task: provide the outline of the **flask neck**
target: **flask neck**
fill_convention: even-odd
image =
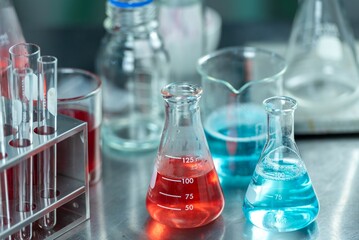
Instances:
[[[186,104],[179,104],[171,102],[166,102],[165,107],[166,120],[170,126],[173,126],[181,128],[184,127],[190,127],[194,126],[201,121],[200,118],[200,114],[199,107],[197,102],[194,102]]]
[[[174,128],[189,127],[201,123],[200,119],[199,102],[202,93],[202,89],[197,86],[184,83],[173,83],[168,85],[162,89],[162,95],[165,101],[166,123]]]
[[[281,97],[273,97],[265,100],[264,102],[265,108],[267,112],[268,126],[268,140],[271,141],[275,140],[275,142],[284,143],[283,139],[290,140],[294,143],[294,112],[297,106],[297,104],[295,100],[291,98],[287,97]]]
[[[104,26],[107,31],[113,33],[121,32],[126,31],[136,31],[140,32],[149,30],[150,29],[155,29],[158,27],[157,14],[157,7],[153,4],[148,4],[141,7],[123,8],[115,6],[108,2],[107,4],[106,13],[107,17],[104,22]]]
[[[290,139],[290,140],[294,141],[294,112],[289,112],[291,113],[282,114],[280,115],[268,113],[268,139],[276,139],[280,140],[284,138]]]

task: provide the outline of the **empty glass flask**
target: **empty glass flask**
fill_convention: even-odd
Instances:
[[[157,9],[152,0],[138,0],[134,1],[126,0],[107,0],[107,17],[103,23],[107,33],[102,41],[96,61],[96,70],[103,82],[103,118],[102,133],[105,149],[125,151],[138,151],[157,148],[159,143],[164,119],[161,97],[159,93],[161,89],[168,82],[169,66],[169,58],[158,30]]]
[[[186,83],[172,83],[162,89],[162,95],[165,101],[165,123],[152,177],[147,195],[146,204],[147,209],[151,217],[155,220],[167,226],[178,228],[189,228],[202,226],[216,219],[221,213],[224,207],[224,198],[217,174],[208,146],[204,133],[200,118],[199,100],[203,90],[198,86]]]
[[[268,132],[266,144],[246,192],[243,208],[244,213],[246,217],[252,224],[264,229],[280,232],[294,231],[305,227],[315,220],[319,212],[319,203],[310,178],[304,163],[301,158],[294,139],[294,111],[297,105],[296,101],[293,98],[276,96],[266,99],[264,103],[268,118]]]
[[[301,107],[298,111],[298,116],[312,122],[315,119],[321,118],[321,114],[341,110],[349,107],[351,103],[358,98],[359,90],[359,68],[356,45],[354,35],[349,25],[339,0],[301,0],[294,20],[286,52],[286,58],[288,66],[284,79],[284,91],[285,95],[295,98]],[[325,115],[325,119],[332,116]]]

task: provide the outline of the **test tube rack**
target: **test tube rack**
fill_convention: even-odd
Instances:
[[[45,206],[42,200],[34,200],[35,208],[31,211],[27,212],[25,218],[21,217],[16,211],[15,207],[10,204],[11,208],[10,223],[5,226],[0,232],[0,239],[13,239],[12,236],[25,227],[31,224],[33,229],[32,239],[53,239],[58,237],[86,220],[90,218],[89,193],[89,188],[87,172],[87,128],[86,123],[76,119],[61,115],[57,116],[58,125],[56,133],[47,136],[45,141],[43,135],[41,137],[34,132],[33,144],[28,147],[22,148],[22,151],[9,145],[6,146],[7,158],[0,161],[0,172],[4,171],[11,168],[48,148],[56,145],[57,151],[57,196],[48,200]],[[57,221],[53,229],[49,230],[44,230],[37,227],[36,221],[47,214],[55,210]],[[11,141],[11,136],[6,138],[7,142]]]

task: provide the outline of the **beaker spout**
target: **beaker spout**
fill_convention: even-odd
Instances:
[[[230,47],[212,53],[201,58],[198,63],[197,69],[202,77],[202,82],[207,82],[205,81],[213,82],[224,87],[233,94],[239,95],[248,90],[253,85],[255,85],[270,81],[275,81],[281,78],[286,68],[286,64],[283,58],[276,54],[263,49],[259,49],[251,47]],[[266,63],[271,62],[270,66]],[[261,67],[261,71],[257,70]],[[269,66],[264,68],[265,65]]]

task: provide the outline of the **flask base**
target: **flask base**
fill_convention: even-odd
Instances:
[[[274,210],[266,209],[249,211],[245,211],[246,218],[254,225],[258,227],[269,231],[278,232],[289,232],[298,230],[303,228],[311,224],[315,219],[317,215],[316,209],[311,210],[306,208],[306,207],[294,209],[290,207],[286,209],[278,209]]]

